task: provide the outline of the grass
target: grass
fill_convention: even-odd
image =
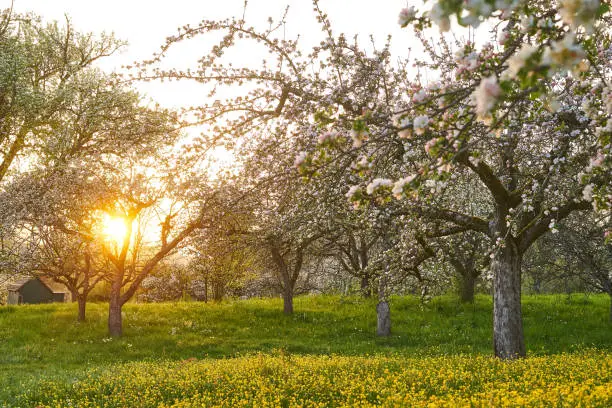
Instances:
[[[60,389],[66,395],[78,395],[81,390],[70,388],[84,378],[104,378],[111,371],[129,377],[130,372],[154,370],[147,365],[164,368],[168,376],[180,371],[181,362],[198,360],[193,366],[205,370],[231,357],[247,366],[255,359],[270,358],[271,364],[280,364],[286,356],[300,356],[323,372],[333,369],[320,362],[331,355],[352,359],[373,359],[362,363],[378,366],[385,360],[400,359],[414,365],[421,361],[450,358],[483,358],[490,362],[492,338],[491,298],[479,295],[473,305],[462,305],[453,297],[439,297],[422,307],[416,298],[392,298],[393,336],[381,340],[374,335],[376,320],[374,300],[325,296],[297,297],[294,316],[283,316],[281,299],[254,299],[246,301],[229,301],[218,304],[189,303],[129,304],[124,307],[124,337],[110,340],[106,333],[106,304],[88,305],[87,323],[76,323],[76,304],[0,307],[0,406],[34,406],[33,394],[49,405],[52,399],[43,399],[46,391]],[[603,357],[609,371],[612,346],[611,326],[607,320],[609,299],[602,295],[525,296],[523,303],[525,333],[529,356],[537,358],[568,353],[572,357],[595,347]],[[105,390],[114,389],[110,380],[104,385]],[[118,406],[105,401],[100,406]],[[399,364],[398,372],[409,369]]]

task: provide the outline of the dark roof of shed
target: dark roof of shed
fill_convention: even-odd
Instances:
[[[62,284],[54,281],[53,279],[44,277],[39,277],[40,280],[54,293],[68,293],[68,289]]]
[[[20,289],[26,283],[33,279],[34,278],[24,278],[19,280],[18,280],[11,284],[7,285],[7,289],[10,291],[15,291]]]
[[[47,280],[44,280],[38,277],[30,277],[28,278],[24,278],[17,281],[13,283],[8,285],[7,288],[10,291],[17,291],[28,282],[32,280],[38,280],[44,285],[53,293],[66,293],[66,291],[60,289]]]

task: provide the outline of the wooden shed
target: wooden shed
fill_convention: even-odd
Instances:
[[[66,292],[53,287],[49,284],[45,282],[41,278],[35,277],[33,278],[26,278],[18,281],[12,284],[8,285],[8,295],[7,304],[33,304],[59,302],[66,302]]]

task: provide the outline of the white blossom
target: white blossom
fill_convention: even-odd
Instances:
[[[371,181],[366,188],[366,192],[371,195],[372,194],[379,188],[382,187],[389,187],[393,186],[394,183],[389,179],[377,178]]]
[[[318,143],[321,144],[328,142],[330,142],[336,139],[338,135],[336,132],[331,131],[327,131],[322,133],[321,133],[318,138]]]
[[[358,131],[353,129],[351,132],[351,138],[353,142],[353,147],[358,148],[362,146],[363,145],[363,141],[367,139],[368,135],[369,134],[365,131]]]
[[[497,100],[501,92],[501,89],[494,74],[492,76],[482,79],[479,85],[472,94],[472,98],[476,106],[476,112],[480,120],[483,120],[490,117],[490,112]]]
[[[423,88],[416,93],[414,95],[412,99],[414,103],[420,103],[424,101],[427,97],[427,93]]]
[[[300,167],[305,161],[307,157],[308,153],[304,151],[298,153],[295,159],[294,164],[295,167]]]
[[[603,89],[602,93],[602,97],[603,103],[606,109],[607,114],[612,116],[612,85],[608,85],[607,87]],[[608,119],[608,125],[612,120]]]
[[[582,25],[585,28],[587,32],[592,32],[594,20],[600,5],[600,0],[560,0],[560,5],[559,12],[562,18],[563,22],[575,29]]]
[[[405,139],[410,138],[412,129],[411,128],[411,121],[405,116],[399,116],[399,115],[394,118],[395,125],[401,130],[398,132],[398,136]]]
[[[429,16],[439,28],[441,32],[445,32],[450,30],[450,20],[448,15],[444,11],[440,3],[436,2],[432,7],[429,13]]]
[[[507,42],[510,37],[510,33],[508,31],[504,30],[503,30],[501,31],[500,31],[497,37],[497,40],[500,45],[504,45]]]
[[[408,176],[400,179],[395,182],[393,186],[392,192],[395,197],[395,198],[400,199],[402,195],[403,191],[405,185],[410,183],[415,177],[415,175],[410,175]]]
[[[407,26],[410,22],[414,20],[417,12],[414,6],[412,6],[407,8],[403,8],[400,12],[398,18],[398,24],[402,27],[403,27]]]
[[[526,66],[525,65],[527,60],[531,57],[533,53],[537,51],[537,47],[530,44],[524,44],[519,51],[509,58],[508,63],[508,69],[504,73],[504,77],[515,78],[522,67]]]
[[[542,57],[542,65],[551,66],[557,68],[562,68],[568,70],[573,68],[585,57],[585,53],[580,44],[575,43],[575,37],[572,32],[565,35],[562,40],[553,42],[551,47],[545,47]]]
[[[354,185],[350,187],[348,191],[345,195],[348,199],[352,200],[354,195],[360,190],[360,186],[356,185]]]
[[[592,184],[587,184],[584,188],[582,193],[582,197],[585,201],[589,201],[589,202],[593,200],[593,192],[594,184],[590,183]]]
[[[429,117],[426,115],[421,115],[414,118],[413,127],[416,134],[419,135],[423,134],[430,121]]]

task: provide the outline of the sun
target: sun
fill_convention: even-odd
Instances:
[[[128,231],[125,219],[118,217],[113,217],[108,215],[104,215],[102,233],[108,238],[114,242],[118,245],[122,245]]]

